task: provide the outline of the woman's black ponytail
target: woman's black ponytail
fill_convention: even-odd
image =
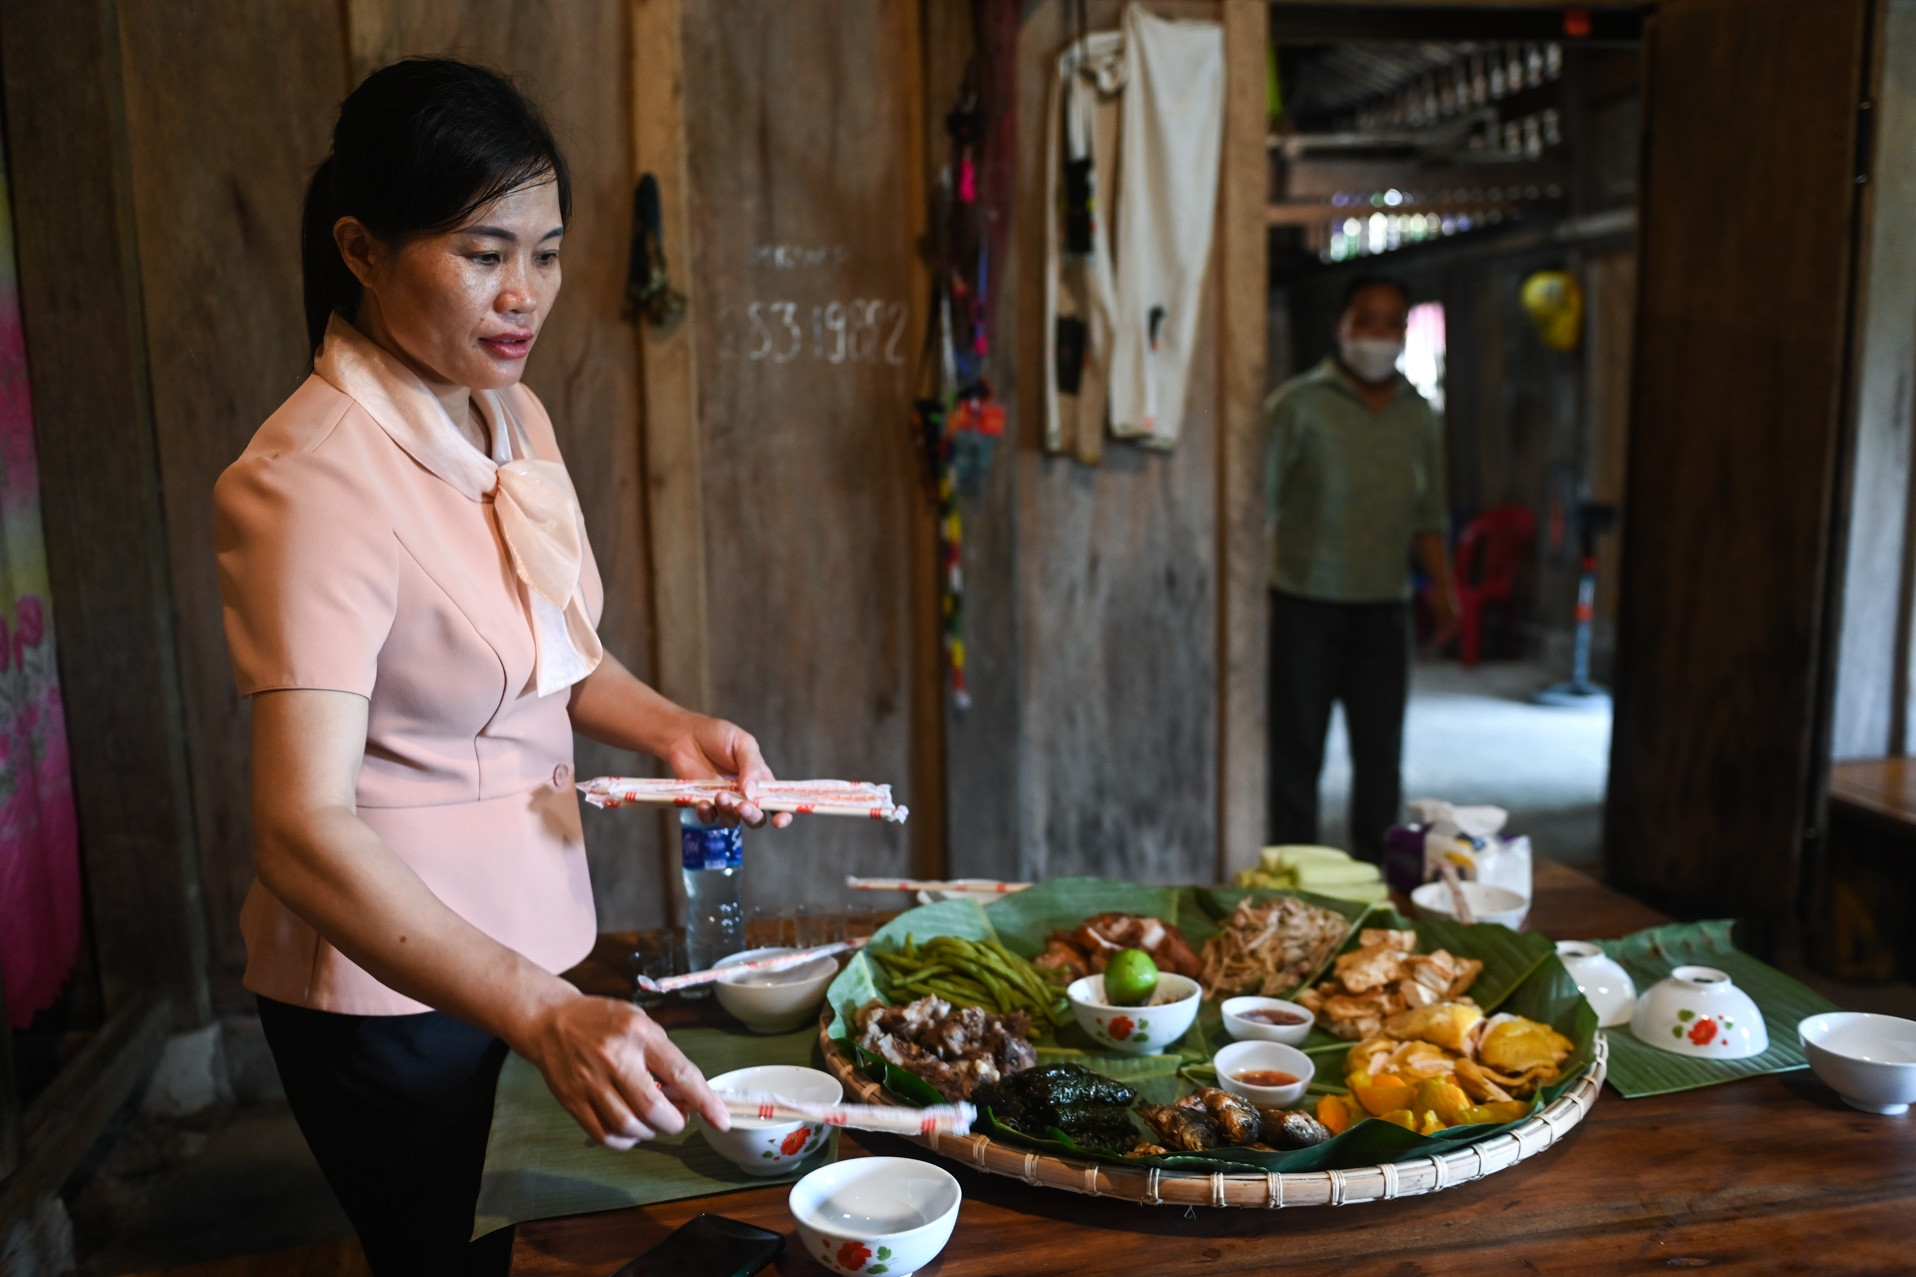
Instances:
[[[332,229],[338,219],[332,187],[334,160],[330,156],[317,167],[309,183],[302,212],[301,241],[304,310],[310,346],[317,351],[333,313],[352,316],[357,309],[361,287],[338,252]]]
[[[339,254],[332,229],[341,217],[353,216],[379,239],[396,244],[413,235],[452,229],[492,200],[533,181],[555,182],[562,220],[569,220],[571,189],[566,159],[537,107],[499,72],[453,59],[403,59],[371,74],[342,103],[330,153],[312,175],[302,212],[301,241],[305,320],[315,352],[334,313],[354,318],[362,288]]]

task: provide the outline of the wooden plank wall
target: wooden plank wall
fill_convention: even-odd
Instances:
[[[1827,692],[1821,677],[1829,639],[1826,605],[1850,313],[1857,113],[1863,82],[1869,0],[1802,6],[1790,0],[1667,0],[1652,24],[1647,71],[1648,122],[1639,246],[1642,279],[1628,472],[1631,510],[1622,553],[1623,589],[1606,839],[1609,874],[1618,886],[1681,911],[1745,918],[1759,948],[1773,941],[1798,900],[1800,852],[1818,814],[1813,799]],[[1761,218],[1726,220],[1724,209],[1759,209]]]
[[[323,156],[346,65],[339,14],[327,6],[258,7],[241,0],[211,0],[190,6],[135,0],[119,7],[131,175],[162,495],[164,503],[214,996],[220,1004],[239,1004],[244,952],[237,925],[240,906],[251,879],[248,714],[236,693],[224,642],[213,545],[212,483],[306,372],[307,350],[299,298],[299,211],[309,170]]]
[[[200,889],[182,707],[179,657],[155,455],[154,413],[149,391],[114,6],[104,2],[55,7],[11,0],[0,9],[7,134],[22,307],[30,369],[49,570],[92,931],[107,1011],[117,1011],[143,986],[158,986],[184,1018],[197,1023],[209,1013]],[[170,318],[160,330],[183,344],[197,337]]]
[[[790,0],[753,4],[748,22],[732,0],[686,0],[684,23],[687,155],[690,174],[695,309],[712,710],[754,731],[775,770],[790,775],[890,780],[916,809],[924,798],[908,786],[914,750],[914,684],[937,658],[916,641],[913,574],[928,571],[913,525],[928,518],[909,429],[922,306],[912,227],[920,222],[919,55],[914,7],[877,0]],[[752,840],[764,853],[748,877],[748,894],[768,902],[838,899],[844,874],[938,870],[936,805],[905,828],[820,820]]]
[[[1209,881],[1219,864],[1219,365],[1201,360],[1193,370],[1180,442],[1163,455],[1113,442],[1096,469],[1036,450],[1043,361],[1043,136],[1050,69],[1067,40],[1066,5],[1046,0],[1027,9],[1019,47],[1019,190],[1014,256],[1020,274],[1015,349],[1024,374],[1015,391],[1021,425],[1016,454],[1017,594],[1021,696],[1018,709],[1021,873],[1040,878],[1089,873],[1162,881]],[[1221,330],[1215,265],[1196,347],[1215,350]],[[1092,30],[1117,26],[1122,4],[1108,0],[1087,5]],[[1166,16],[1219,18],[1215,3],[1153,4]]]

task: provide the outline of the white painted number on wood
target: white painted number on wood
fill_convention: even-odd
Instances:
[[[903,346],[910,310],[904,302],[879,299],[854,299],[848,302],[837,300],[811,305],[808,315],[811,333],[810,356],[813,361],[836,365],[851,363],[903,365],[907,359]],[[747,332],[741,348],[748,361],[768,361],[775,364],[788,364],[805,352],[804,329],[799,320],[800,303],[786,300],[754,301],[746,306]],[[729,354],[735,347],[732,332],[725,332],[721,351]]]

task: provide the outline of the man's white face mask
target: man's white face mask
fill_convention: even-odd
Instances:
[[[1395,370],[1397,362],[1405,348],[1404,341],[1378,338],[1356,338],[1339,336],[1340,357],[1345,365],[1365,381],[1376,383],[1385,381]]]

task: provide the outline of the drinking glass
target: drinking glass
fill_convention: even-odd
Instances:
[[[795,945],[795,921],[792,915],[781,906],[772,904],[758,904],[751,907],[747,925],[747,948],[791,947]]]
[[[666,994],[646,990],[637,986],[636,977],[642,975],[653,980],[659,980],[679,973],[682,968],[682,941],[675,942],[674,931],[642,932],[630,959],[631,970],[636,980],[631,1001],[642,1007],[657,1006],[665,1000]]]
[[[798,906],[796,920],[798,948],[809,948],[832,943],[841,938],[842,919],[831,905],[819,903],[805,903]]]

